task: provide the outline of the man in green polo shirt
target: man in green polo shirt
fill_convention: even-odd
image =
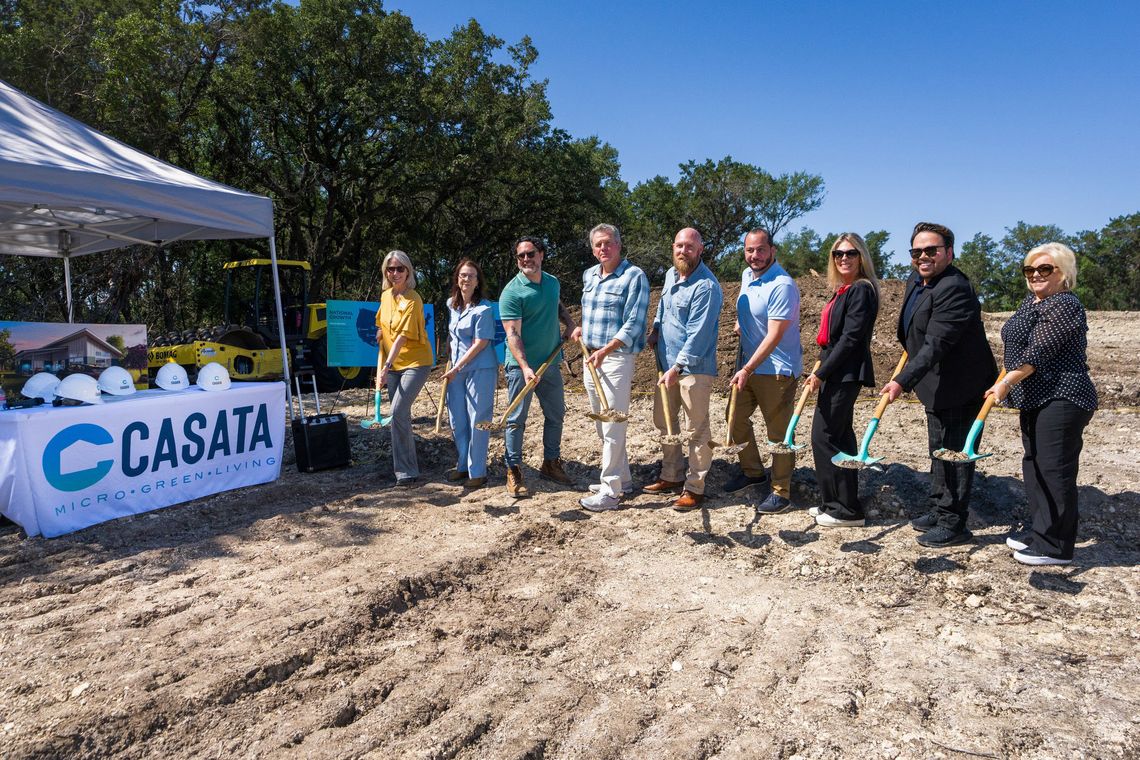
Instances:
[[[542,241],[533,237],[524,237],[515,244],[515,252],[519,273],[504,287],[499,300],[499,310],[506,334],[509,351],[505,363],[509,402],[513,401],[534,378],[537,369],[560,346],[562,335],[559,325],[560,285],[558,279],[542,271],[542,264],[546,249]],[[555,357],[539,381],[532,395],[528,395],[508,418],[505,434],[505,461],[507,468],[507,491],[514,497],[528,496],[521,473],[523,438],[531,398],[537,395],[544,417],[543,440],[543,460],[539,477],[565,485],[574,484],[565,472],[561,459],[560,448],[565,409],[564,390],[559,357]]]

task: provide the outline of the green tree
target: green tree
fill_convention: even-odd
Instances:
[[[775,177],[762,171],[752,192],[753,203],[750,227],[762,226],[770,231],[774,239],[791,222],[820,207],[825,197],[825,185],[822,177],[801,172],[780,175]]]
[[[677,230],[688,225],[700,230],[705,244],[705,259],[721,277],[735,277],[743,265],[743,237],[749,230],[763,226],[770,230],[774,238],[793,220],[819,207],[824,197],[824,184],[821,177],[800,173],[773,176],[758,166],[739,162],[728,156],[718,160],[691,161],[680,165],[680,178],[672,185],[662,176],[637,185],[631,193],[631,222],[634,229],[645,236],[647,246],[661,252],[652,259],[654,273],[667,269],[671,262],[670,245]]]
[[[0,331],[0,369],[10,370],[14,366],[15,356],[15,350],[14,346],[11,342],[11,332],[8,328]]]
[[[1140,213],[1113,218],[1100,232],[1082,232],[1072,242],[1078,257],[1078,277],[1075,291],[1088,309],[1140,310]]]
[[[988,310],[996,310],[993,305],[998,297],[1004,284],[1001,280],[1002,274],[997,268],[1000,253],[997,241],[983,233],[976,233],[972,239],[961,245],[955,256],[954,264],[969,278],[979,298]]]
[[[805,227],[798,232],[790,233],[778,241],[779,249],[777,256],[781,265],[793,278],[809,275],[812,270],[821,275],[826,275],[826,257],[830,242],[825,250],[825,241],[829,240],[833,242],[836,236],[830,233],[826,238],[821,238],[815,230]]]

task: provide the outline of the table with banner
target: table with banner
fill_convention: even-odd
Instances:
[[[195,387],[182,391],[148,390],[95,405],[60,407],[42,406],[29,409],[0,411],[0,512],[23,528],[28,536],[58,536],[105,521],[177,504],[231,489],[274,481],[280,473],[286,415],[284,383],[236,383],[225,392],[207,392]]]

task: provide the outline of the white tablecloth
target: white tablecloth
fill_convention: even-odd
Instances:
[[[31,535],[57,536],[111,519],[169,506],[234,488],[273,481],[279,476],[285,428],[285,384],[275,383],[235,383],[228,391],[211,393],[195,388],[174,392],[151,389],[96,405],[69,407],[42,406],[26,410],[0,410],[0,511]]]

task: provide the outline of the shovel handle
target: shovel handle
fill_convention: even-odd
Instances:
[[[438,404],[437,413],[435,422],[434,433],[440,433],[441,429],[442,421],[449,381],[449,379],[445,377],[442,385],[440,397]],[[449,360],[445,366],[445,375],[451,368],[451,363]]]
[[[877,420],[881,418],[887,406],[891,403],[888,395],[884,394],[875,409],[872,418]],[[904,350],[890,378],[893,381],[902,371],[908,359],[908,353]]]
[[[534,379],[526,384],[518,395],[505,410],[501,419],[500,426],[505,426],[507,420],[510,415],[521,403],[526,396],[536,387],[544,373],[548,368],[560,351],[564,342],[560,339],[559,342],[543,364],[536,370]]]
[[[726,437],[726,446],[733,446],[732,435],[732,430],[735,419],[737,394],[738,389],[736,385],[732,383],[730,394],[727,421],[728,429]]]
[[[997,400],[995,395],[986,396],[986,399],[979,413],[976,418],[976,422],[984,422],[989,413],[995,404]],[[1007,372],[1003,367],[995,383],[1000,383],[1005,377]]]
[[[810,387],[806,385],[794,410],[794,417],[798,418],[801,416],[806,404],[807,399],[810,393]],[[821,365],[821,361],[817,359],[809,375],[813,373],[818,370]]]
[[[663,373],[659,370],[658,376],[659,380],[657,385],[660,395],[662,403],[663,415],[665,419],[667,433],[670,437],[676,435],[673,425],[667,390],[660,382]]]
[[[381,391],[382,387],[380,379],[382,367],[384,366],[384,353],[381,339],[378,343],[378,354],[375,379],[375,391],[378,395]]]
[[[610,410],[596,370],[592,363],[589,360],[589,352],[583,340],[579,338],[578,342],[582,350],[584,362],[588,368],[592,378],[603,412],[609,412]]]

